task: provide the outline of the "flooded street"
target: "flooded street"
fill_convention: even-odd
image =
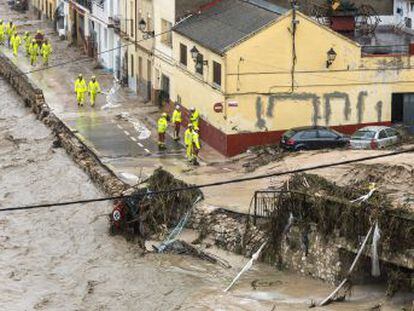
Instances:
[[[231,263],[232,269],[226,269],[191,257],[149,254],[142,256],[139,247],[121,237],[113,237],[108,234],[107,214],[111,209],[111,203],[95,203],[83,205],[37,209],[29,211],[6,212],[0,213],[0,310],[306,310],[311,298],[319,302],[333,287],[321,282],[278,271],[272,267],[262,264],[255,265],[251,271],[247,272],[228,294],[222,291],[248,260],[219,250],[214,251]],[[20,98],[4,81],[0,81],[2,100],[0,107],[0,208],[46,202],[56,202],[100,197],[105,196],[91,182],[86,174],[73,163],[62,148],[52,149],[53,135],[24,105]],[[320,310],[363,310],[371,307],[383,299],[384,288],[356,287],[351,302],[331,305]],[[404,302],[403,297],[397,297],[391,302],[387,302],[383,310],[400,310],[396,305]]]

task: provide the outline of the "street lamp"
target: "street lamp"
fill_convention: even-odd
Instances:
[[[201,55],[196,47],[197,46],[192,46],[194,47],[190,50],[191,56],[192,58],[195,63],[195,65],[196,69],[200,69],[200,66],[207,65],[208,65],[208,61],[207,60],[203,60],[202,53]]]
[[[149,31],[145,30],[147,29],[147,24],[144,19],[141,19],[138,24],[138,27],[139,29],[143,34],[148,36],[149,37],[154,37],[154,31]]]
[[[331,48],[327,53],[327,57],[326,68],[328,68],[332,65],[336,58],[337,54],[333,48]]]
[[[197,46],[192,46],[194,47],[190,50],[191,56],[194,62],[197,62],[199,56],[199,52],[197,48],[195,47]]]

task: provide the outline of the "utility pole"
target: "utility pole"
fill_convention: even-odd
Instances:
[[[295,84],[295,72],[297,60],[296,49],[296,36],[297,24],[300,22],[296,19],[297,1],[298,0],[291,0],[292,14],[292,23],[291,27],[292,41],[292,56],[291,77],[291,90],[292,94],[294,92]]]

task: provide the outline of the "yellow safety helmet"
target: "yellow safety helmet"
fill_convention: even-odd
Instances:
[[[188,128],[193,128],[193,124],[191,123],[189,123],[188,126]]]
[[[78,78],[82,78],[83,76],[84,75],[80,74],[79,73]]]
[[[92,79],[96,79],[96,76],[94,75],[90,78]]]
[[[36,43],[36,40],[34,39],[32,39],[32,43]]]
[[[165,113],[162,113],[162,117],[167,118],[168,114],[167,116],[167,113],[163,112]]]

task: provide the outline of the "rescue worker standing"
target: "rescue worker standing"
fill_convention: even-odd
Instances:
[[[97,95],[97,94],[101,93],[101,90],[99,82],[96,80],[96,76],[92,76],[88,86],[88,90],[90,98],[90,101],[91,107],[94,107]]]
[[[3,20],[0,20],[0,44],[4,44],[5,38],[5,23],[4,25]]]
[[[200,149],[199,133],[199,129],[198,128],[194,128],[192,134],[192,163],[195,165],[199,165],[198,160],[198,156]]]
[[[198,128],[199,126],[199,112],[193,107],[191,108],[190,109],[190,122],[193,124],[194,128]]]
[[[180,134],[180,130],[182,119],[182,115],[179,104],[178,106],[177,104],[174,111],[173,110],[172,118],[172,122],[174,125],[174,135],[173,139],[176,141],[178,141],[180,139],[179,134]]]
[[[186,148],[186,153],[187,159],[190,163],[192,161],[193,155],[193,126],[190,122],[185,132],[184,133],[184,141]]]
[[[23,37],[24,44],[26,53],[26,56],[29,56],[30,55],[29,51],[30,45],[32,41],[32,39],[29,33],[29,32],[26,31]]]
[[[52,52],[52,47],[48,40],[46,38],[45,40],[41,47],[40,52],[42,56],[44,65],[48,65],[49,57]]]
[[[16,27],[11,20],[6,26],[6,33],[7,37],[8,47],[11,48],[11,40],[12,36],[16,31],[17,33]]]
[[[75,91],[77,96],[77,100],[78,106],[83,106],[84,100],[85,92],[87,92],[87,86],[85,81],[83,78],[82,74],[79,74],[78,77],[75,82],[74,87],[74,91]]]
[[[10,40],[10,43],[12,47],[13,51],[13,54],[16,58],[18,55],[18,50],[21,44],[21,39],[19,35],[15,32],[14,32]]]
[[[165,141],[165,136],[168,126],[168,119],[167,121],[168,115],[165,113],[164,112],[158,120],[157,128],[158,132],[158,145],[159,149],[164,149],[166,148]]]
[[[31,65],[34,66],[37,61],[37,59],[39,52],[39,48],[38,44],[37,44],[35,39],[33,39],[32,42],[29,47],[30,61]]]

